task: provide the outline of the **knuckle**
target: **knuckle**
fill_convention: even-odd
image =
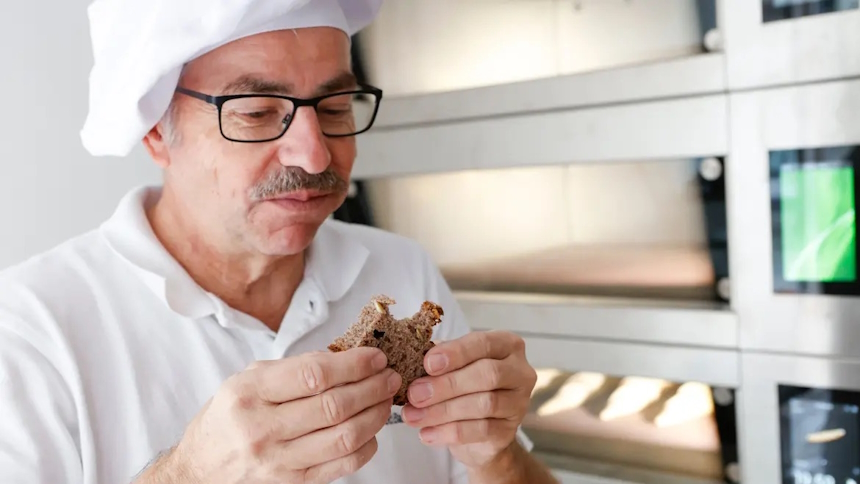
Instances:
[[[357,472],[369,462],[377,452],[378,446],[375,438],[361,449],[361,452],[357,452],[346,459],[344,467],[348,474],[353,474]]]
[[[493,346],[493,339],[492,334],[494,333],[488,332],[479,333],[478,342],[483,350],[485,355],[491,354]]]
[[[377,373],[373,364],[375,358],[381,354],[386,356],[381,349],[372,347],[366,347],[364,351],[358,354],[358,361],[356,361],[356,366],[360,368],[368,374],[372,374]]]
[[[511,333],[512,343],[513,348],[516,353],[520,354],[524,354],[526,349],[526,345],[525,340],[521,337],[517,335]]]
[[[497,394],[492,392],[488,392],[481,395],[479,399],[478,406],[481,416],[491,416],[495,415],[498,409],[499,403],[499,398]]]
[[[254,421],[252,415],[248,413],[237,413],[233,412],[220,419],[220,424],[228,433],[231,437],[232,444],[241,457],[251,462],[256,462],[265,452],[270,441],[271,429],[267,429],[266,426]]]
[[[267,366],[267,362],[258,360],[252,362],[246,367],[246,371],[252,371],[257,370],[263,368]]]
[[[500,362],[493,360],[485,360],[482,370],[484,381],[492,388],[498,388],[502,382],[503,370]]]
[[[353,454],[344,459],[343,466],[344,475],[349,475],[353,474],[357,472],[362,468],[364,464],[362,456],[357,454]]]
[[[378,450],[378,442],[375,436],[366,445],[366,450],[363,454],[366,460],[365,463],[370,461],[377,452]]]
[[[531,403],[531,399],[528,393],[526,393],[516,401],[518,402],[515,408],[516,412],[516,416],[523,417],[528,413]]]
[[[263,455],[268,444],[269,440],[270,432],[266,429],[259,426],[248,428],[245,434],[245,445],[246,453],[253,458],[257,458]]]
[[[324,417],[329,425],[337,424],[343,421],[345,417],[345,410],[341,399],[333,391],[321,394],[320,399]]]
[[[306,389],[311,392],[317,392],[327,387],[328,381],[328,376],[325,368],[317,358],[310,358],[302,362],[300,372],[301,370],[301,377]]]
[[[465,430],[465,426],[463,422],[457,422],[452,425],[452,436],[454,440],[454,443],[460,444],[464,443],[464,436],[466,432]]]
[[[381,427],[386,423],[391,416],[391,407],[387,401],[376,405],[376,409],[378,413],[378,417],[382,424]]]
[[[345,459],[344,464],[344,470],[346,474],[353,474],[362,468],[364,464],[362,456],[358,455],[352,455]]]
[[[458,395],[460,385],[454,373],[450,373],[443,376],[442,381],[443,388],[447,390],[450,394],[454,395]]]
[[[535,386],[537,382],[537,374],[536,370],[532,367],[528,365],[527,371],[527,375],[528,379],[527,381],[529,390],[532,390]]]
[[[485,419],[486,420],[478,420],[476,423],[476,437],[481,439],[485,439],[489,437],[491,429],[490,426],[490,421]]]
[[[351,424],[349,425],[343,425],[337,436],[339,449],[343,454],[351,454],[357,451],[360,447],[359,443],[360,441],[360,432],[356,425]]]
[[[457,422],[454,426],[454,438],[456,442],[461,444],[468,443],[470,439],[470,434],[474,433],[473,429],[477,427],[480,421],[476,421],[473,425],[470,425],[465,422]]]
[[[224,397],[228,410],[232,412],[244,412],[249,410],[255,406],[256,400],[254,396],[252,385],[242,379],[236,378],[230,380],[225,384],[224,393]]]

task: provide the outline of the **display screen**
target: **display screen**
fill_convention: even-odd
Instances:
[[[860,173],[859,150],[853,147],[771,152],[771,173],[774,271],[774,291],[787,293],[860,294],[857,264],[858,257],[855,190]]]
[[[860,0],[762,0],[763,8],[763,22],[769,22],[790,19],[860,8]]]
[[[779,386],[781,424],[782,484],[860,484],[860,392]]]

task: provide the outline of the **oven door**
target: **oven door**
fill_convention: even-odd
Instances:
[[[560,338],[530,333],[525,335],[528,359],[538,370],[538,382],[532,395],[532,404],[522,427],[535,445],[534,454],[552,467],[565,483],[712,484],[739,482],[735,390],[740,382],[737,351]]]
[[[794,356],[746,354],[742,357],[743,388],[739,396],[742,437],[741,454],[743,483],[798,483],[857,484],[860,480],[860,361],[853,361]]]

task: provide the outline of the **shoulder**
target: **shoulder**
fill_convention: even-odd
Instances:
[[[71,279],[83,277],[85,272],[92,270],[98,270],[95,264],[104,261],[104,253],[108,248],[98,231],[94,230],[68,240],[61,244],[51,249],[31,257],[0,271],[0,284],[7,286],[21,286],[29,288],[37,292],[44,292],[49,291],[53,288],[59,288]]]
[[[54,324],[61,319],[59,315],[73,313],[75,305],[83,302],[87,298],[86,291],[103,271],[107,259],[104,254],[108,249],[97,231],[92,231],[71,239],[49,250],[31,257],[10,267],[0,271],[0,318],[7,320],[17,320],[21,324],[26,321],[29,330],[34,330],[36,326],[44,326],[49,323]]]

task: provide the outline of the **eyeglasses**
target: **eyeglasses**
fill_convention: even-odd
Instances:
[[[304,106],[313,107],[324,135],[328,137],[346,137],[358,135],[369,130],[375,120],[383,93],[380,89],[365,85],[351,91],[333,93],[309,99],[304,99],[280,95],[260,94],[248,94],[213,96],[178,87],[176,91],[216,106],[218,110],[220,131],[223,137],[234,142],[256,143],[272,141],[280,138],[285,134],[295,116],[297,109]]]

